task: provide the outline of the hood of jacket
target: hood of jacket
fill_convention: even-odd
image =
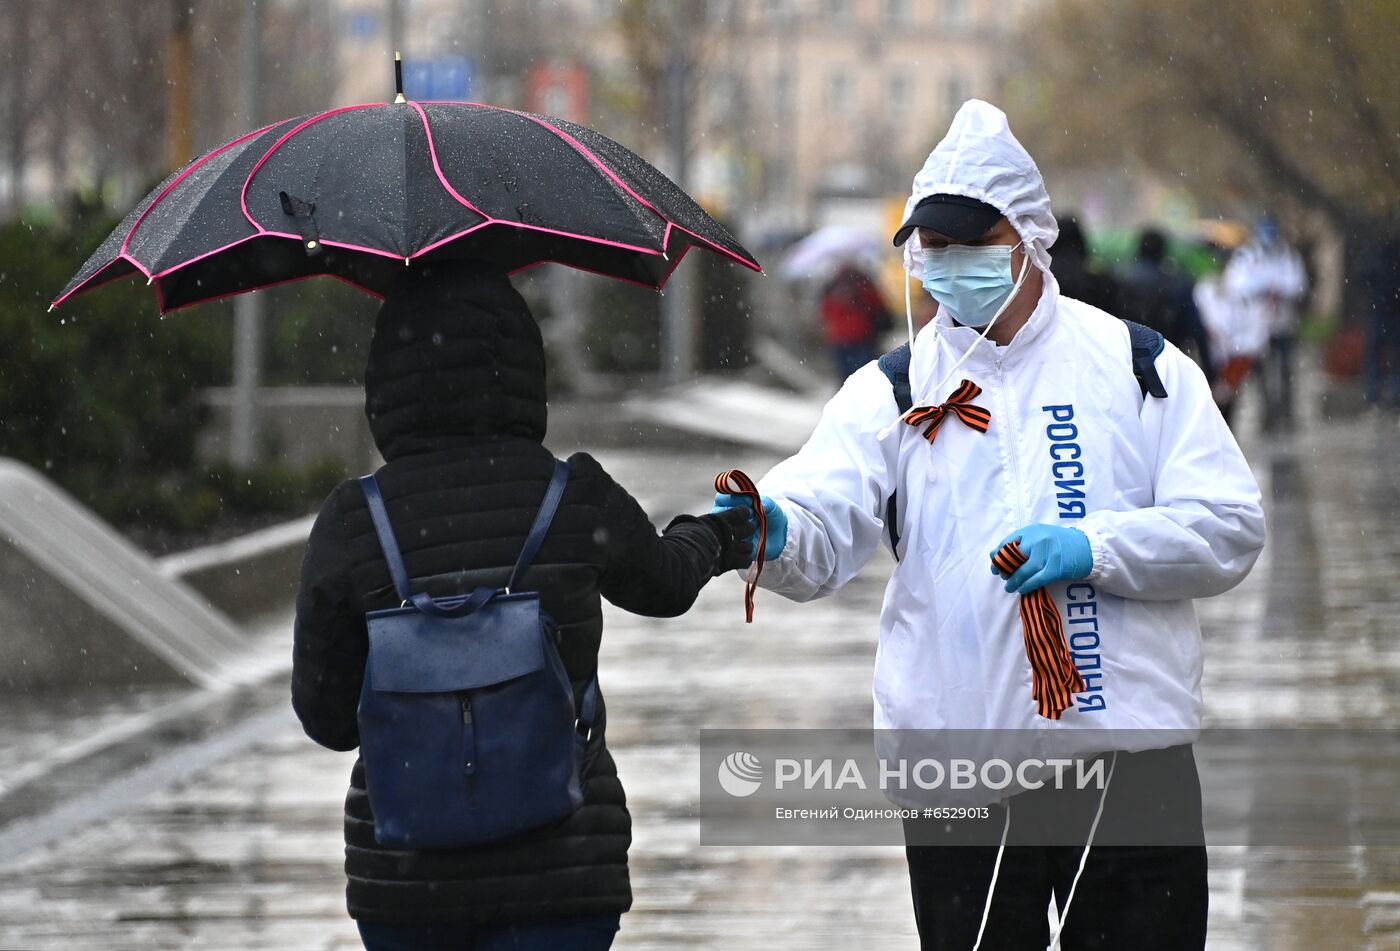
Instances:
[[[526,303],[503,273],[456,262],[408,270],[386,298],[378,313],[365,374],[366,413],[375,443],[386,460],[487,438],[518,436],[542,442],[546,428],[545,356],[540,331]]]
[[[934,194],[957,194],[980,200],[998,209],[1010,222],[1024,242],[1032,261],[1043,271],[1049,271],[1049,249],[1059,233],[1039,167],[1011,132],[1005,112],[981,100],[968,100],[958,110],[945,137],[930,154],[914,179],[904,216],[906,220],[920,200]],[[903,246],[906,271],[917,280],[922,280],[922,255],[917,230]]]

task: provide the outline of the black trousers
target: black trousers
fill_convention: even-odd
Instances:
[[[1207,867],[1201,819],[1199,782],[1190,746],[1118,755],[1095,840],[1107,843],[1166,842],[1170,845],[1106,844],[1092,847],[1075,891],[1060,946],[1063,951],[1190,951],[1204,948],[1208,908]],[[997,879],[980,951],[1044,951],[1050,939],[1047,910],[1052,894],[1061,913],[1083,853],[1082,844],[1099,803],[1100,790],[1053,790],[1046,788],[1012,797],[1008,843]],[[976,940],[998,851],[997,845],[969,844],[956,826],[934,829],[906,822],[906,842],[939,842],[906,845],[916,921],[923,949],[971,951]],[[1005,818],[1005,807],[995,806],[989,824],[1001,832]],[[1062,843],[1083,833],[1078,845]]]

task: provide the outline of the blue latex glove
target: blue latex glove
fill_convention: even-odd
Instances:
[[[1007,592],[1025,595],[1054,582],[1077,580],[1088,576],[1093,569],[1092,549],[1087,536],[1079,529],[1033,523],[1005,537],[991,553],[992,558],[1004,546],[1015,539],[1028,560],[1008,578],[1005,587]],[[993,566],[992,573],[1001,576],[1000,572]]]
[[[762,499],[764,511],[767,517],[767,543],[765,549],[765,560],[774,560],[780,555],[786,545],[787,533],[787,518],[782,508],[765,495]],[[741,507],[751,507],[751,502],[747,497],[733,494],[717,493],[712,512],[718,512],[728,508]],[[756,552],[758,533],[757,522],[755,521],[752,535],[748,539],[750,552]]]

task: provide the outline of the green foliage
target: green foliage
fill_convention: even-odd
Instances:
[[[321,499],[344,474],[338,463],[324,462],[303,473],[269,465],[239,473],[226,466],[202,467],[195,460],[196,440],[208,417],[199,390],[230,382],[233,302],[212,303],[159,318],[153,292],[138,279],[119,281],[67,301],[59,311],[48,313],[48,304],[117,222],[90,206],[78,206],[66,226],[49,221],[18,220],[0,228],[0,338],[6,343],[0,366],[0,453],[39,468],[103,517],[143,539],[205,532],[218,523],[237,523],[261,516],[299,514]],[[337,282],[324,279],[262,292],[267,303],[267,358],[263,381],[269,384],[356,382],[361,377],[376,301]]]
[[[206,415],[196,391],[212,382],[227,359],[219,340],[196,319],[157,317],[152,293],[137,282],[120,282],[68,302],[60,312],[47,313],[48,301],[60,290],[115,223],[89,208],[79,208],[71,226],[39,225],[22,220],[0,227],[0,334],[7,346],[0,372],[0,454],[17,458],[45,471],[103,514],[112,514],[120,496],[151,492],[143,487],[193,464],[196,436]]]

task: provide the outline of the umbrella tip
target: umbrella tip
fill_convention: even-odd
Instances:
[[[146,281],[146,286],[150,286],[154,282],[154,278],[153,276],[149,276],[147,282]]]
[[[58,304],[54,303],[49,306],[47,313],[51,313],[56,310]]]
[[[406,102],[403,89],[402,57],[400,52],[396,50],[394,56],[396,95],[393,101],[396,104],[401,104]]]
[[[411,257],[405,257],[404,260],[405,266],[407,267],[411,266]]]

